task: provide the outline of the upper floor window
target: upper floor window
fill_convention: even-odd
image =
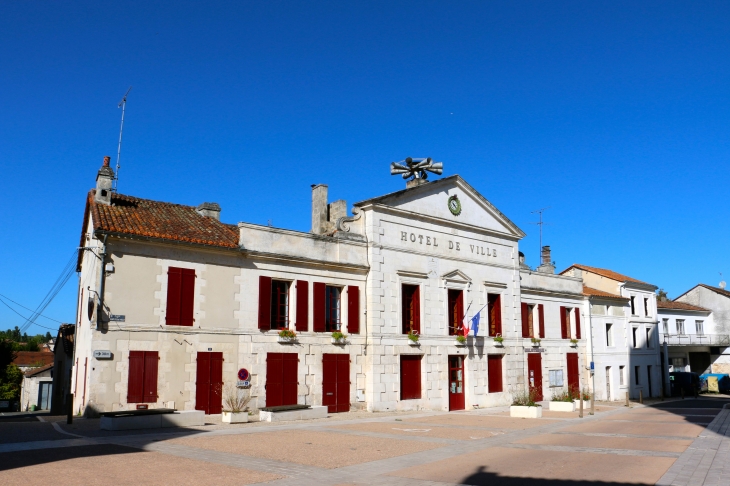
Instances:
[[[488,294],[487,298],[488,302],[487,310],[488,316],[488,334],[493,337],[502,334],[501,304],[501,294]]]
[[[649,298],[644,298],[644,315],[648,317],[649,315],[650,317],[649,306]]]
[[[326,286],[326,294],[325,307],[326,311],[325,318],[325,330],[328,332],[339,331],[341,327],[341,288],[333,286]]]
[[[166,316],[166,325],[192,326],[194,321],[194,307],[195,270],[175,267],[168,267],[167,299],[165,316]]]
[[[406,334],[412,331],[420,335],[420,309],[419,286],[403,284],[402,287],[402,312],[401,316],[402,320],[402,333]]]
[[[651,332],[651,328],[647,326],[646,331],[646,347],[648,348],[652,348]]]
[[[685,333],[684,323],[684,319],[676,319],[676,326],[677,334],[680,335],[684,335]]]
[[[696,333],[697,335],[702,336],[704,335],[704,330],[703,321],[699,320],[697,320],[695,321]]]
[[[630,299],[631,316],[632,315],[636,315],[635,304],[635,296],[631,296]]]
[[[536,305],[530,304],[522,303],[522,338],[533,338],[537,337],[535,330],[535,321],[534,317]]]
[[[448,289],[448,299],[447,303],[448,307],[447,312],[448,335],[455,335],[459,333],[464,318],[463,311],[463,290]]]
[[[289,289],[290,285],[288,281],[273,280],[272,283],[271,308],[271,329],[285,329],[289,327]]]
[[[670,319],[665,318],[663,319],[662,320],[662,330],[665,335],[669,335],[669,327],[668,320]]]
[[[607,322],[606,327],[606,347],[610,347],[614,346],[613,342],[612,329],[612,324]]]
[[[634,348],[638,348],[638,327],[633,327],[632,330],[632,347]]]

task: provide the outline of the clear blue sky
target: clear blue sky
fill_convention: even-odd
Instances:
[[[445,163],[445,175],[460,174],[529,235],[520,243],[530,265],[537,265],[538,245],[535,209],[547,206],[544,244],[550,244],[559,270],[575,262],[616,270],[663,287],[674,297],[697,283],[718,284],[721,271],[730,280],[730,208],[728,201],[730,145],[730,1],[688,2],[354,2],[5,2],[0,3],[0,199],[0,293],[32,308],[44,297],[79,240],[85,197],[105,154],[115,158],[120,114],[117,105],[128,86],[133,86],[127,107],[120,185],[121,193],[193,205],[209,200],[221,203],[224,222],[246,221],[302,230],[310,227],[310,183],[329,183],[331,198],[352,202],[403,188],[403,180],[389,175],[389,162],[409,157],[432,157]],[[61,321],[74,322],[76,282],[75,276],[45,313]],[[22,319],[0,305],[0,329],[22,324]]]

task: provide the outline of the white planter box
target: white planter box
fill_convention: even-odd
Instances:
[[[510,417],[525,418],[542,418],[542,407],[538,406],[534,407],[522,406],[510,406]]]
[[[408,342],[409,345],[414,346],[420,346],[420,342],[418,341],[413,341],[409,339]]]
[[[311,408],[286,411],[273,412],[265,411],[259,411],[259,417],[260,421],[273,422],[281,421],[304,420],[311,419],[326,418],[328,413],[328,406],[312,406]]]
[[[292,344],[296,343],[296,337],[290,338],[292,337],[283,337],[279,336],[278,338],[278,342],[284,344]]]
[[[466,346],[467,342],[466,341],[462,342],[461,342],[457,340],[455,340],[455,345],[458,346]]]
[[[336,338],[331,338],[331,343],[335,345],[344,345],[348,342],[346,342],[346,338],[334,339]]]
[[[248,422],[248,412],[236,412],[238,413],[222,411],[222,423],[230,423],[232,424],[237,423],[244,423]]]
[[[495,341],[493,343],[495,347],[504,347],[504,346],[503,342],[499,342]]]
[[[549,411],[566,412],[575,412],[576,407],[574,402],[549,401]]]

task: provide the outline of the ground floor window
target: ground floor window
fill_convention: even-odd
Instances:
[[[640,366],[636,366],[634,367],[635,381],[635,385],[638,386],[640,385]]]
[[[401,355],[400,370],[401,400],[416,399],[421,399],[421,355]]]
[[[497,393],[503,391],[502,368],[502,355],[488,355],[488,393]]]

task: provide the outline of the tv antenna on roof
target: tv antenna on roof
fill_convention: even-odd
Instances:
[[[531,214],[539,213],[539,222],[532,222],[529,224],[535,224],[539,226],[540,233],[539,234],[539,242],[540,248],[539,246],[540,252],[539,251],[540,258],[537,260],[540,261],[543,244],[542,246],[542,237],[543,225],[550,224],[543,221],[542,215],[545,210],[550,209],[550,207],[546,207],[531,212]]]
[[[116,167],[115,175],[114,180],[114,185],[112,190],[116,192],[118,187],[118,182],[120,166],[120,155],[122,142],[122,138],[124,119],[127,96],[133,87],[131,85],[118,105],[118,108],[122,108],[121,122],[119,139],[118,144],[118,149]]]
[[[724,280],[721,280],[719,284],[719,287],[724,290],[726,287],[726,282]],[[723,275],[722,272],[719,272],[722,279]]]

